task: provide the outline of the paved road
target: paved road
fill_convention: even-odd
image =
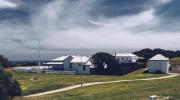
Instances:
[[[150,78],[140,79],[126,80],[121,80],[113,81],[103,82],[99,82],[85,83],[84,82],[83,87],[86,86],[96,85],[101,84],[113,83],[122,82],[126,82],[139,81],[143,81],[156,80],[170,78],[178,76],[178,74],[171,74],[167,76],[165,76],[154,78]],[[77,84],[79,85],[75,85],[59,89],[49,91],[35,94],[30,95],[26,96],[23,97],[33,97],[46,95],[54,93],[67,91],[72,90],[78,88],[82,87],[81,86],[81,84]]]

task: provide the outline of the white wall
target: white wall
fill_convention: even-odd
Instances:
[[[77,74],[90,74],[90,66],[84,66],[85,67],[85,71],[83,70],[83,66],[80,65],[81,64],[76,63],[72,63],[72,69],[70,69],[77,72]]]
[[[132,58],[129,56],[117,56],[119,57],[115,57],[118,59],[119,63],[125,63],[132,62],[136,62],[137,59]]]
[[[72,59],[72,57],[68,57],[65,61],[64,59],[64,70],[68,71],[72,70],[70,68],[70,62]]]
[[[168,73],[169,69],[169,61],[148,61],[147,66],[149,68],[149,72],[154,73],[157,71],[160,71],[164,73]]]
[[[117,57],[117,58],[120,63],[124,63],[128,61],[129,60],[128,57],[124,57],[121,56]]]
[[[137,62],[138,59],[134,58],[131,58],[131,60],[133,63]]]
[[[80,66],[78,69],[78,74],[90,74],[90,66]],[[85,70],[83,70],[83,67],[85,67]]]

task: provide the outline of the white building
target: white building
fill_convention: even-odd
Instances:
[[[167,58],[160,54],[158,54],[156,55],[150,59],[148,60],[147,67],[149,68],[149,72],[152,73],[160,72],[164,73],[168,73],[170,64],[169,63],[169,58]]]
[[[116,59],[117,59],[119,63],[134,63],[140,58],[136,55],[131,53],[117,53],[116,55],[115,53]]]
[[[70,66],[71,70],[76,71],[78,75],[79,74],[90,74],[91,70],[91,68],[93,68],[92,64],[90,60],[90,57],[88,56],[73,56],[73,58],[70,63]]]
[[[47,63],[46,64],[46,65],[51,66],[53,66],[51,67],[55,70],[70,71],[76,71],[76,74],[90,74],[91,70],[92,67],[93,69],[93,66],[90,60],[90,57],[88,56],[61,56],[61,57],[54,59],[51,61]]]

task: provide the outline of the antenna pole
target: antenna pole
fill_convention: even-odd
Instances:
[[[40,52],[40,40],[38,43],[38,54],[39,66],[41,66],[41,60],[40,55],[41,57]]]
[[[83,83],[82,72],[80,76],[81,78],[81,89],[83,87]],[[82,59],[82,55],[81,58],[81,68],[83,68]]]

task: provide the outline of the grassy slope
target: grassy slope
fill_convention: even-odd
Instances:
[[[151,95],[166,96],[173,96],[174,99],[172,100],[179,100],[180,98],[180,76],[177,77],[168,79],[156,80],[150,81],[146,81],[130,82],[118,83],[106,84],[93,86],[85,87],[77,89],[70,91],[59,93],[48,95],[42,97],[38,97],[30,98],[30,100],[72,100],[121,100],[145,100],[145,99],[147,100],[147,97]],[[27,98],[23,99],[26,100],[26,99]]]
[[[22,89],[23,91],[23,95],[33,94],[35,93],[42,92],[59,88],[61,88],[72,85],[79,84],[81,79],[79,75],[47,75],[39,74],[29,73],[15,72],[8,70],[9,72],[13,74],[13,77],[19,81]],[[134,72],[130,74],[123,76],[106,76],[88,75],[83,75],[83,79],[84,83],[90,82],[101,81],[109,81],[113,80],[128,79],[138,79],[143,78],[158,77],[163,75],[149,74],[142,74],[143,70],[139,70],[139,71]],[[37,79],[35,80],[29,80],[32,78]]]

